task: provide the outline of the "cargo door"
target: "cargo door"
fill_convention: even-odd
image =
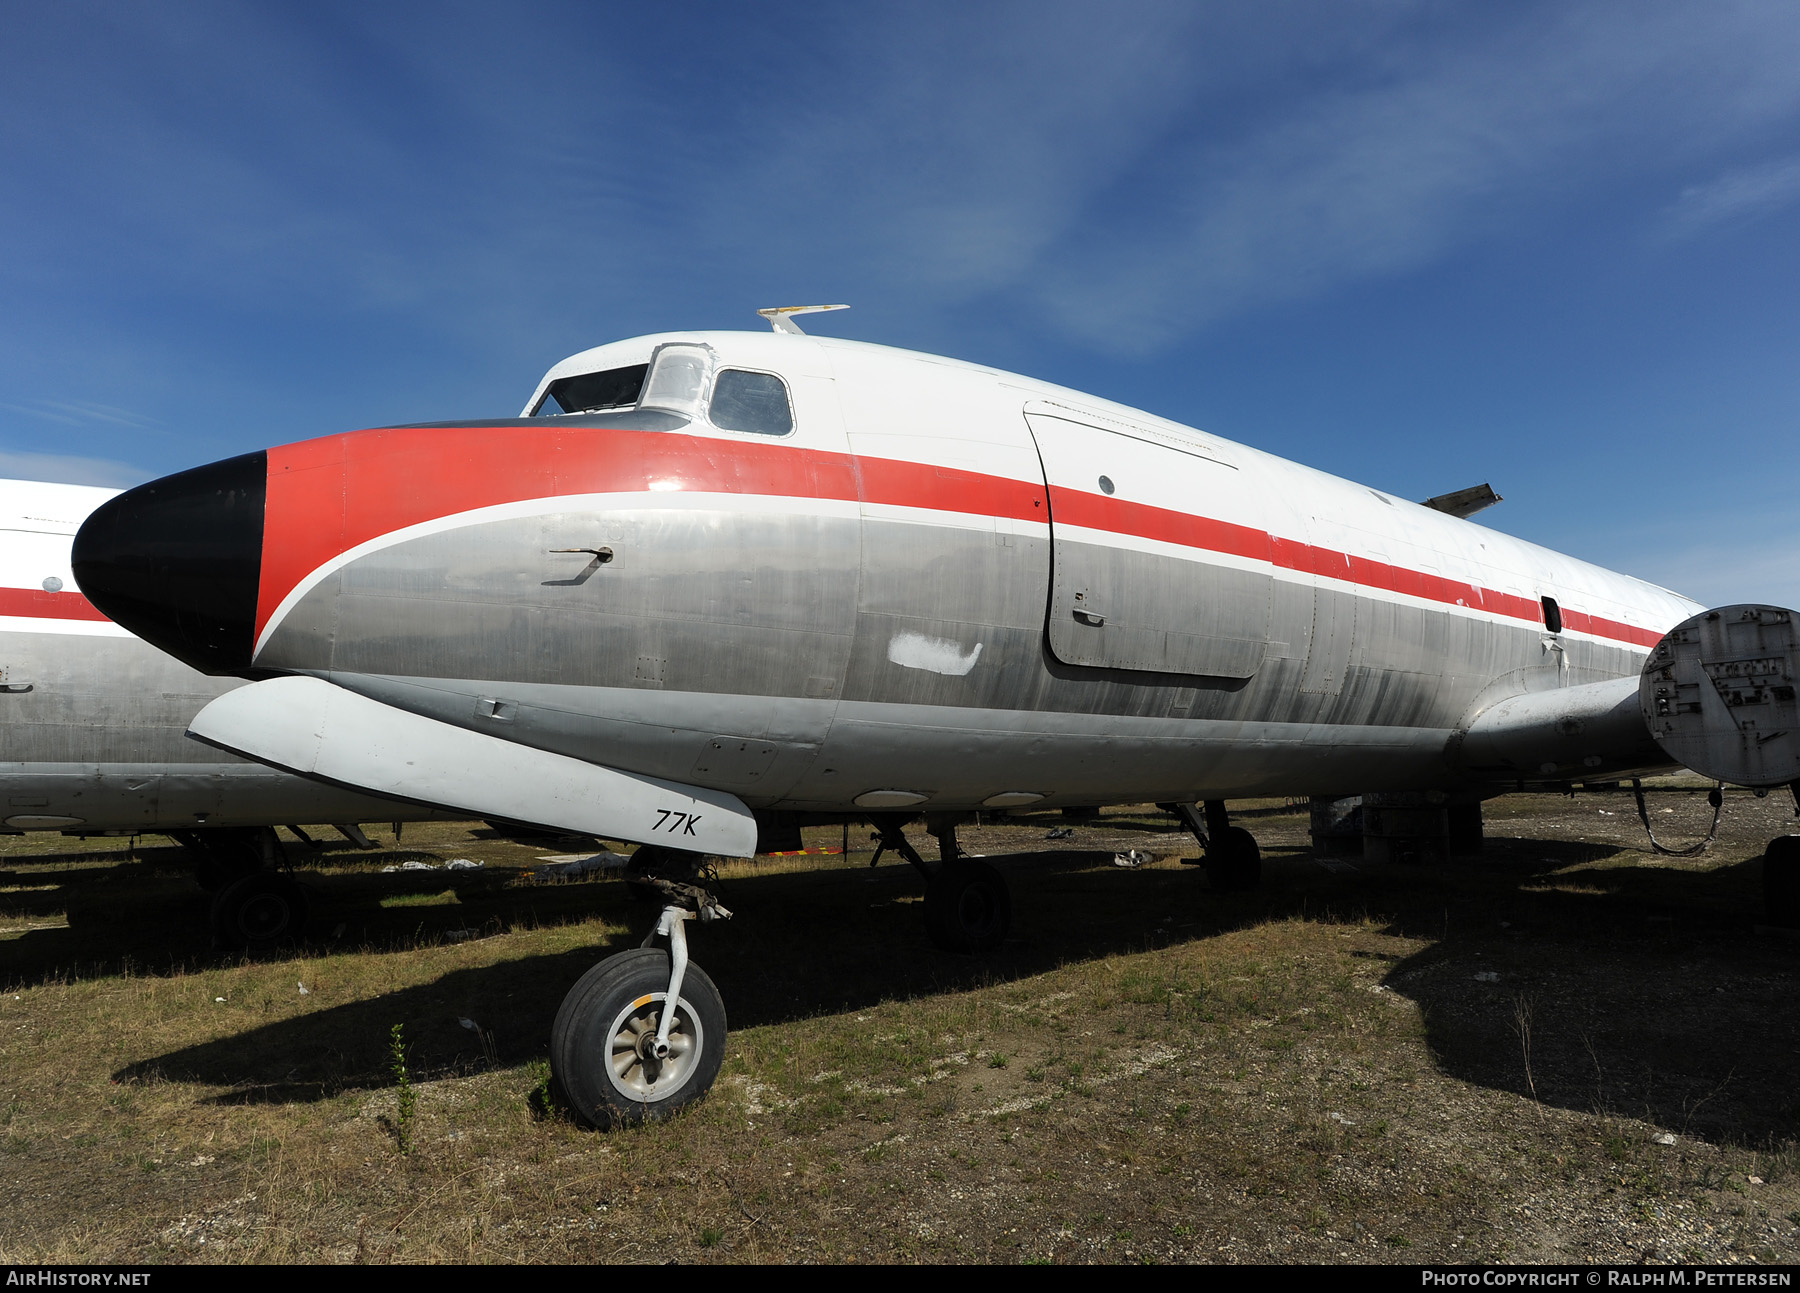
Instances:
[[[1272,599],[1271,548],[1257,488],[1229,449],[1192,433],[1129,423],[1040,400],[1024,408],[1046,474],[1052,525],[1052,588],[1047,625],[1048,643],[1055,658],[1072,665],[1246,679],[1258,671],[1268,650]]]

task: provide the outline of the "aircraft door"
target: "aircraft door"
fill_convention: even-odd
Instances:
[[[1269,647],[1272,599],[1271,546],[1258,489],[1226,448],[1194,435],[1136,425],[1036,400],[1024,409],[1043,464],[1050,499],[1053,571],[1047,628],[1051,652],[1067,664],[1246,679],[1261,668]]]

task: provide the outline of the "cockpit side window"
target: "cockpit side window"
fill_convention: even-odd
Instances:
[[[632,407],[638,402],[648,367],[646,363],[592,373],[570,376],[552,382],[544,398],[533,411],[532,416],[551,416],[592,412]]]
[[[787,388],[780,377],[769,373],[735,369],[723,369],[715,376],[708,415],[713,424],[721,429],[784,437],[793,430],[793,416]]]
[[[690,417],[698,416],[703,408],[713,363],[711,347],[686,343],[670,343],[659,347],[653,357],[650,373],[641,400],[642,405],[666,410]]]

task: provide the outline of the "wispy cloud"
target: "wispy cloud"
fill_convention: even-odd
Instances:
[[[1715,226],[1762,216],[1800,200],[1800,154],[1754,166],[1729,170],[1709,182],[1685,188],[1666,213],[1660,234],[1670,241],[1692,238]]]
[[[43,421],[74,427],[88,426],[97,423],[130,429],[147,430],[157,425],[156,419],[108,405],[82,401],[40,399],[24,403],[0,401],[0,409]]]
[[[124,488],[143,482],[155,474],[123,462],[84,456],[0,450],[0,478]]]
[[[41,404],[28,404],[0,401],[0,410],[17,414],[42,422],[48,422],[71,427],[81,426],[85,420],[65,412],[61,412]]]
[[[1752,3],[1446,7],[1410,0],[1269,0],[1254,6],[1139,3],[1118,11],[1073,1],[601,14],[587,5],[525,5],[499,19],[481,5],[88,7],[74,1],[35,13],[0,49],[0,153],[14,182],[0,196],[0,289],[51,314],[90,295],[142,313],[94,395],[125,405],[145,391],[162,426],[191,427],[250,408],[256,427],[291,410],[336,427],[370,407],[369,391],[400,390],[408,403],[503,372],[528,385],[533,365],[622,331],[751,321],[749,308],[801,299],[850,299],[897,336],[956,351],[958,312],[980,309],[1095,352],[1156,353],[1209,324],[1428,265],[1620,186],[1673,190],[1800,109],[1800,30],[1783,7]],[[1769,208],[1785,178],[1771,171],[1683,201],[1692,221]],[[322,351],[337,374],[366,361],[361,386],[299,375]],[[22,378],[8,397],[41,421],[78,415],[25,399]],[[76,26],[82,55],[106,76],[66,74]],[[402,352],[412,371],[374,370]]]
[[[1170,217],[1134,230],[1137,236],[1103,242],[1098,221],[1072,228],[1039,265],[1045,302],[1068,329],[1098,344],[1141,350],[1217,319],[1379,276],[1406,272],[1466,245],[1542,219],[1551,210],[1631,177],[1689,160],[1800,108],[1800,28],[1756,6],[1725,10],[1586,10],[1548,22],[1542,10],[1514,28],[1435,46],[1377,76],[1370,62],[1346,69],[1348,88],[1302,96],[1290,111],[1243,132],[1211,131],[1163,157]],[[1772,200],[1787,176],[1765,171],[1722,192],[1707,210]],[[1116,194],[1094,214],[1109,223]]]
[[[1800,30],[1780,8],[1754,3],[1576,8],[1532,4],[1459,13],[1411,3],[1270,4],[1253,23],[1223,6],[1143,5],[1098,32],[1092,5],[1046,3],[881,11],[814,31],[824,71],[754,112],[709,119],[670,142],[647,123],[655,184],[620,190],[612,133],[577,117],[539,191],[552,209],[581,188],[632,207],[655,189],[662,240],[638,261],[661,275],[670,249],[731,281],[850,281],[873,297],[920,313],[994,301],[1096,349],[1143,353],[1234,315],[1421,268],[1471,245],[1543,223],[1569,207],[1700,164],[1800,110]],[[633,240],[630,219],[605,228]]]

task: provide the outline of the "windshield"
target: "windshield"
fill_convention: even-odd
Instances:
[[[570,376],[552,382],[545,397],[533,411],[533,416],[554,416],[632,407],[638,402],[648,365],[639,364],[593,373]]]
[[[661,344],[648,362],[554,379],[527,416],[537,418],[606,415],[606,425],[635,429],[673,429],[705,416],[720,429],[783,437],[794,429],[794,416],[786,383],[774,373],[732,368],[716,369],[716,353],[706,344],[679,342]]]

